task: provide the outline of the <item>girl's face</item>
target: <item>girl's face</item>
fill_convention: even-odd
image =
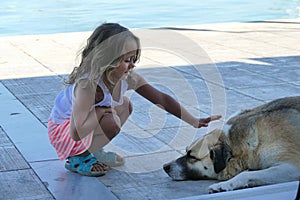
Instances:
[[[120,66],[112,70],[111,74],[111,78],[114,83],[115,81],[115,83],[121,79],[126,79],[128,75],[128,72],[135,67],[136,55],[136,51],[138,47],[136,41],[134,40],[129,40],[125,46],[125,49],[127,53],[124,56],[120,64]]]

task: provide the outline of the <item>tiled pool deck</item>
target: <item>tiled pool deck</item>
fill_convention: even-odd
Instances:
[[[116,151],[127,159],[124,167],[112,169],[105,176],[97,178],[83,177],[65,170],[63,161],[58,160],[55,152],[49,143],[47,136],[47,120],[55,97],[62,88],[61,79],[70,72],[75,63],[78,63],[77,53],[91,32],[83,33],[67,33],[47,35],[0,37],[1,46],[0,67],[0,199],[122,199],[223,199],[295,199],[298,182],[293,182],[216,194],[207,194],[207,187],[215,181],[197,181],[173,182],[162,170],[163,164],[180,156],[192,141],[213,128],[222,126],[222,121],[214,123],[209,127],[197,130],[156,108],[133,93],[128,94],[134,105],[134,112],[121,132],[106,149]],[[144,47],[141,60],[136,70],[157,87],[173,95],[193,113],[204,117],[211,114],[223,114],[225,119],[236,111],[258,105],[276,98],[300,95],[300,19],[245,23],[229,23],[158,29],[159,34],[142,30]]]

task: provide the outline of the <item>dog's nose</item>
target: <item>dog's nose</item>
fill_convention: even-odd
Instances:
[[[163,167],[164,170],[167,174],[170,170],[170,164],[165,164]]]

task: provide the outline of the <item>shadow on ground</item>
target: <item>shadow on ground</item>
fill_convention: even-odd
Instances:
[[[225,101],[222,106],[225,106],[227,116],[239,110],[255,106],[273,99],[288,96],[299,95],[300,87],[300,72],[299,68],[300,56],[289,56],[287,57],[278,57],[254,59],[249,60],[257,61],[261,64],[253,64],[238,62],[232,62],[216,63],[217,70],[222,78],[222,82],[204,79],[201,73],[207,72],[205,65],[201,66],[170,66],[169,70],[178,73],[182,79],[188,84],[190,90],[181,87],[180,81],[174,79],[168,74],[160,73],[167,68],[143,69],[136,70],[157,87],[175,98],[190,109],[198,111],[205,115],[211,115],[212,105],[211,92],[208,85],[211,84],[225,91]],[[113,169],[105,176],[99,178],[119,199],[168,199],[185,197],[207,193],[207,187],[215,181],[195,181],[177,182],[173,181],[160,169],[144,173],[130,173]],[[66,75],[59,76],[25,78],[17,79],[1,80],[1,83],[29,110],[33,113],[40,122],[47,126],[47,119],[51,111],[54,99],[58,92],[63,88],[61,79]],[[181,126],[187,126],[181,124],[179,120],[165,113],[163,127],[158,127],[163,131],[159,131],[147,139],[131,136],[127,134],[121,134],[112,142],[116,145],[128,147],[127,151],[133,151],[138,155],[142,155],[151,152],[155,152],[156,148],[160,149],[168,145],[175,136],[171,131]],[[142,100],[140,96],[131,93],[130,98],[134,106],[134,111],[129,120],[135,124],[142,130],[150,133],[153,127],[149,128],[152,120],[149,113],[153,106],[149,102]],[[183,153],[183,149],[172,149],[172,146],[168,151],[175,151],[179,153]],[[159,79],[152,79],[151,74],[160,74]],[[205,129],[194,136],[199,137],[205,133]],[[190,104],[191,100],[189,95],[193,96],[196,103]],[[184,94],[183,99],[180,94]],[[154,148],[150,146],[154,144]]]

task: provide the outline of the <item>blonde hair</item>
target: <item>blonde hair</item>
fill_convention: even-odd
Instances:
[[[126,42],[130,40],[134,40],[137,44],[136,55],[135,62],[139,59],[141,51],[139,38],[126,28],[116,23],[104,23],[95,29],[91,36],[87,39],[87,44],[83,50],[81,56],[81,62],[79,66],[74,68],[69,77],[67,81],[64,82],[67,84],[73,84],[80,78],[87,74],[88,83],[94,85],[96,80],[97,81],[101,79],[107,84],[113,84],[109,77],[111,71],[115,68],[119,66],[122,60],[124,55],[127,53],[125,49]]]

